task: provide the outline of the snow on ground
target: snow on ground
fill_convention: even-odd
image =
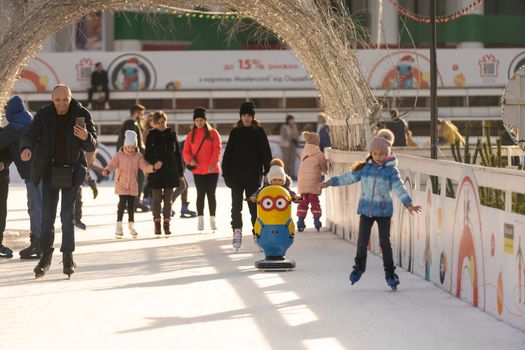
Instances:
[[[92,200],[88,186],[84,188],[86,231],[76,230],[77,249],[74,255],[78,268],[70,281],[62,274],[61,255],[56,248],[51,269],[44,279],[35,280],[32,270],[37,261],[23,261],[16,258],[0,260],[0,303],[3,315],[0,330],[0,348],[9,349],[169,349],[419,349],[524,349],[525,333],[503,323],[411,274],[398,269],[401,284],[397,292],[392,292],[384,282],[381,260],[375,256],[369,256],[368,270],[358,284],[350,286],[348,277],[356,247],[328,232],[314,232],[310,225],[305,232],[296,235],[296,241],[286,255],[297,262],[297,269],[289,272],[262,272],[255,269],[253,263],[262,257],[248,233],[249,219],[245,214],[245,236],[243,248],[236,254],[231,247],[231,235],[229,226],[230,192],[224,185],[218,188],[218,231],[198,233],[196,219],[179,219],[178,214],[173,222],[173,237],[159,239],[153,238],[151,213],[136,214],[139,240],[113,238],[117,197],[107,182],[100,190],[99,198]],[[19,184],[10,189],[7,229],[15,233],[28,227],[24,187]],[[8,233],[6,242],[17,250],[27,245],[27,237]],[[191,187],[190,193],[194,210],[195,189]],[[180,200],[176,200],[175,209],[180,210]],[[54,247],[59,247],[59,233]]]

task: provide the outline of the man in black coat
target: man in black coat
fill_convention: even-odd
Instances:
[[[74,204],[79,188],[86,178],[87,166],[85,152],[94,151],[97,145],[97,139],[96,130],[89,111],[77,101],[72,99],[71,90],[67,85],[59,84],[53,89],[52,96],[53,103],[43,107],[37,112],[32,123],[27,129],[22,138],[20,148],[22,161],[32,160],[31,176],[33,183],[37,184],[42,180],[42,224],[40,244],[42,251],[42,257],[34,269],[35,277],[42,277],[49,270],[53,253],[54,233],[54,225],[60,191],[61,199],[62,244],[60,249],[63,254],[63,272],[69,276],[74,272],[75,265],[72,254],[75,249],[74,228]]]
[[[255,105],[251,102],[243,102],[240,107],[240,118],[230,133],[223,157],[222,164],[222,168],[224,180],[227,186],[231,188],[232,194],[231,224],[233,231],[232,247],[237,250],[242,246],[242,213],[243,199],[248,198],[260,187],[263,177],[269,170],[272,156],[267,136],[260,124],[255,118]],[[251,216],[252,229],[257,217],[257,208],[255,203],[248,201],[248,205]]]

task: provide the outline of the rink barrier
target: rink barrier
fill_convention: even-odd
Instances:
[[[433,160],[405,155],[398,155],[401,176],[415,204],[421,205],[423,209],[420,214],[410,215],[393,193],[394,201],[394,213],[392,219],[391,236],[395,265],[432,283],[453,295],[513,326],[525,331],[525,216],[512,211],[512,193],[525,193],[525,171],[496,168],[489,168],[440,160]],[[360,191],[360,183],[348,186],[330,187],[325,192],[327,226],[340,237],[356,244],[360,216],[356,214]],[[338,175],[350,169],[352,163],[365,157],[364,153],[340,151],[329,149],[326,154],[330,164],[328,177]],[[485,206],[480,204],[479,185],[504,191],[504,210]],[[381,255],[376,225],[374,225],[369,248],[376,255]],[[439,179],[438,191],[432,190],[431,175]],[[446,192],[447,178],[454,188],[454,196]]]

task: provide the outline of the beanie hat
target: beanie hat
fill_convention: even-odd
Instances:
[[[286,181],[286,175],[283,168],[279,166],[275,165],[271,167],[267,175],[268,184],[269,182],[271,185],[271,181],[275,179],[280,179],[283,181],[283,185]]]
[[[240,106],[240,110],[239,112],[241,117],[244,114],[248,114],[254,117],[255,117],[255,105],[253,102],[249,101],[245,102],[242,102]]]
[[[135,131],[131,130],[127,130],[125,131],[124,146],[130,145],[133,146],[137,146],[137,134]]]
[[[372,140],[369,148],[369,152],[375,151],[379,151],[383,154],[388,155],[390,152],[390,147],[392,146],[394,139],[394,134],[388,129],[381,129],[378,133]]]
[[[319,145],[320,143],[320,138],[318,134],[314,132],[303,131],[302,136],[306,143],[309,144]]]
[[[193,110],[193,120],[197,119],[198,118],[202,118],[206,120],[206,109],[202,107],[198,107]]]

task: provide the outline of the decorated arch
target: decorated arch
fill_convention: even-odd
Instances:
[[[340,1],[314,0],[224,0],[222,1],[207,1],[206,6],[234,11],[240,16],[250,18],[273,32],[294,51],[306,67],[320,92],[322,106],[331,118],[346,120],[346,128],[334,128],[332,134],[334,149],[363,150],[366,143],[366,131],[370,122],[367,118],[377,110],[378,105],[359,69],[355,49],[359,39],[358,30]],[[0,25],[0,104],[4,105],[11,93],[16,80],[21,72],[40,46],[51,34],[93,12],[132,9],[147,11],[159,9],[159,7],[190,10],[203,3],[199,1],[155,0],[81,0],[73,1],[51,0],[3,0],[0,9],[3,13]],[[364,123],[355,119],[363,118]]]

